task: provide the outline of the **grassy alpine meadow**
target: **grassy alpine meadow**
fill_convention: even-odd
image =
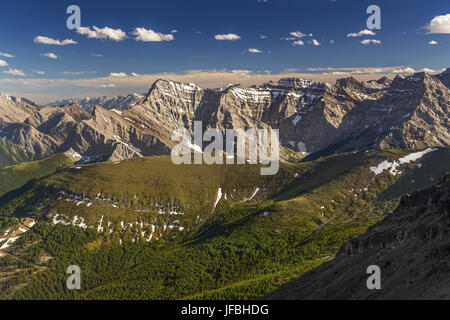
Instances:
[[[63,154],[58,154],[39,161],[29,162],[23,162],[19,164],[7,167],[0,168],[0,196],[1,196],[8,192],[18,189],[33,179],[39,179],[51,174],[72,164],[72,162],[68,157]]]
[[[11,166],[18,163],[30,161],[33,161],[35,157],[30,153],[14,145],[6,139],[0,139],[0,168],[7,166]]]
[[[396,208],[401,196],[431,185],[450,168],[450,153],[448,149],[441,149],[402,167],[403,175],[395,176],[386,171],[376,176],[371,169],[384,161],[394,161],[414,151],[398,150],[359,152],[324,157],[313,161],[283,163],[277,176],[260,176],[259,166],[248,165],[214,166],[201,165],[174,166],[168,157],[143,158],[114,163],[102,163],[62,169],[39,175],[30,183],[24,184],[0,199],[0,218],[6,222],[0,232],[22,225],[27,218],[37,220],[36,225],[28,230],[0,261],[2,267],[0,275],[1,299],[256,299],[272,291],[282,284],[332,259],[343,244],[382,219]],[[67,290],[67,268],[72,265],[80,266],[82,273],[81,290]]]

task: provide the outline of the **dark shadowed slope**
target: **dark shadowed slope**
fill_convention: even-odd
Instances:
[[[400,205],[392,216],[387,217],[384,221],[370,228],[367,233],[349,242],[343,246],[336,259],[281,287],[265,297],[269,299],[450,299],[450,220],[450,175],[446,175],[435,187],[403,198]],[[367,289],[366,281],[370,277],[366,273],[367,267],[375,264],[381,268],[382,289],[378,291],[371,291]]]

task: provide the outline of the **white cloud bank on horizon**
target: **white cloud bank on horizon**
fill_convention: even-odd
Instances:
[[[392,67],[342,68],[325,67],[321,68],[309,68],[304,71],[293,69],[275,74],[264,72],[253,72],[249,70],[192,70],[182,73],[140,74],[112,73],[109,76],[85,79],[12,78],[0,79],[0,86],[3,90],[5,86],[13,88],[9,92],[19,92],[19,96],[38,97],[33,100],[49,102],[49,97],[55,98],[55,92],[65,92],[65,96],[57,96],[63,98],[77,96],[66,92],[81,92],[79,96],[85,96],[97,88],[97,93],[110,95],[127,94],[134,92],[146,92],[156,80],[163,78],[185,83],[195,83],[204,88],[217,88],[232,83],[240,83],[243,87],[277,80],[287,77],[297,77],[332,83],[341,77],[353,76],[362,81],[372,80],[384,76],[393,77],[398,74],[410,74],[420,71],[436,74],[444,71],[444,69],[436,70],[425,68],[417,71],[411,67],[399,66]],[[7,72],[12,75],[21,76],[26,74],[20,70],[16,70],[20,72]],[[42,93],[47,90],[48,94]]]
[[[110,73],[110,77],[115,78],[124,78],[129,76],[126,73],[122,72],[118,73]]]
[[[366,68],[362,67],[358,68],[336,68],[332,67],[320,68],[308,68],[307,71],[312,72],[322,72],[322,75],[328,74],[329,75],[347,76],[368,75],[379,75],[383,74],[388,75],[409,74],[413,74],[419,72],[424,72],[432,74],[437,74],[445,71],[445,68],[435,70],[428,68],[424,68],[417,70],[411,67],[397,66],[391,67],[370,67]]]
[[[73,76],[89,74],[93,74],[98,73],[95,71],[64,71],[59,73],[62,75],[66,75]]]

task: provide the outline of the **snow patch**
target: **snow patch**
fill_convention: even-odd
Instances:
[[[307,148],[305,144],[303,143],[305,142],[299,142],[297,145],[299,151],[303,153],[307,153]]]
[[[218,204],[222,198],[222,188],[219,188],[218,191],[216,200],[214,205],[213,212],[214,212]]]
[[[395,176],[402,173],[397,169],[402,165],[411,163],[416,161],[420,159],[427,154],[434,152],[438,150],[437,148],[430,148],[421,152],[413,153],[399,159],[398,161],[390,162],[387,160],[385,160],[376,167],[371,167],[371,171],[376,175],[382,174],[385,170],[389,170],[390,173]],[[422,165],[420,163],[419,169]]]
[[[297,125],[299,121],[301,121],[302,118],[298,113],[295,118],[292,120],[292,124],[295,126]]]
[[[249,201],[250,201],[259,193],[260,189],[260,187],[257,187],[253,194],[252,195],[248,200]]]

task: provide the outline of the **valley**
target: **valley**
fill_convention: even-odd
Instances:
[[[154,157],[129,160],[119,163],[104,163],[67,167],[23,187],[12,200],[2,197],[1,216],[4,229],[14,227],[16,219],[31,219],[38,222],[25,237],[4,251],[9,255],[24,251],[25,261],[46,261],[27,285],[10,297],[16,298],[85,299],[253,299],[264,295],[286,282],[330,260],[344,243],[393,212],[401,196],[433,185],[449,168],[449,149],[439,149],[398,166],[404,175],[396,175],[388,170],[376,174],[373,170],[386,161],[394,162],[414,153],[401,150],[363,152],[332,156],[308,162],[282,164],[279,175],[272,177],[260,177],[257,166],[174,166],[168,157]],[[65,268],[75,263],[83,269],[83,289],[79,292],[67,291],[64,286]],[[8,298],[21,278],[12,281],[7,278],[1,280]],[[18,262],[5,254],[1,262],[4,267],[13,267]],[[396,187],[402,185],[401,195]]]

